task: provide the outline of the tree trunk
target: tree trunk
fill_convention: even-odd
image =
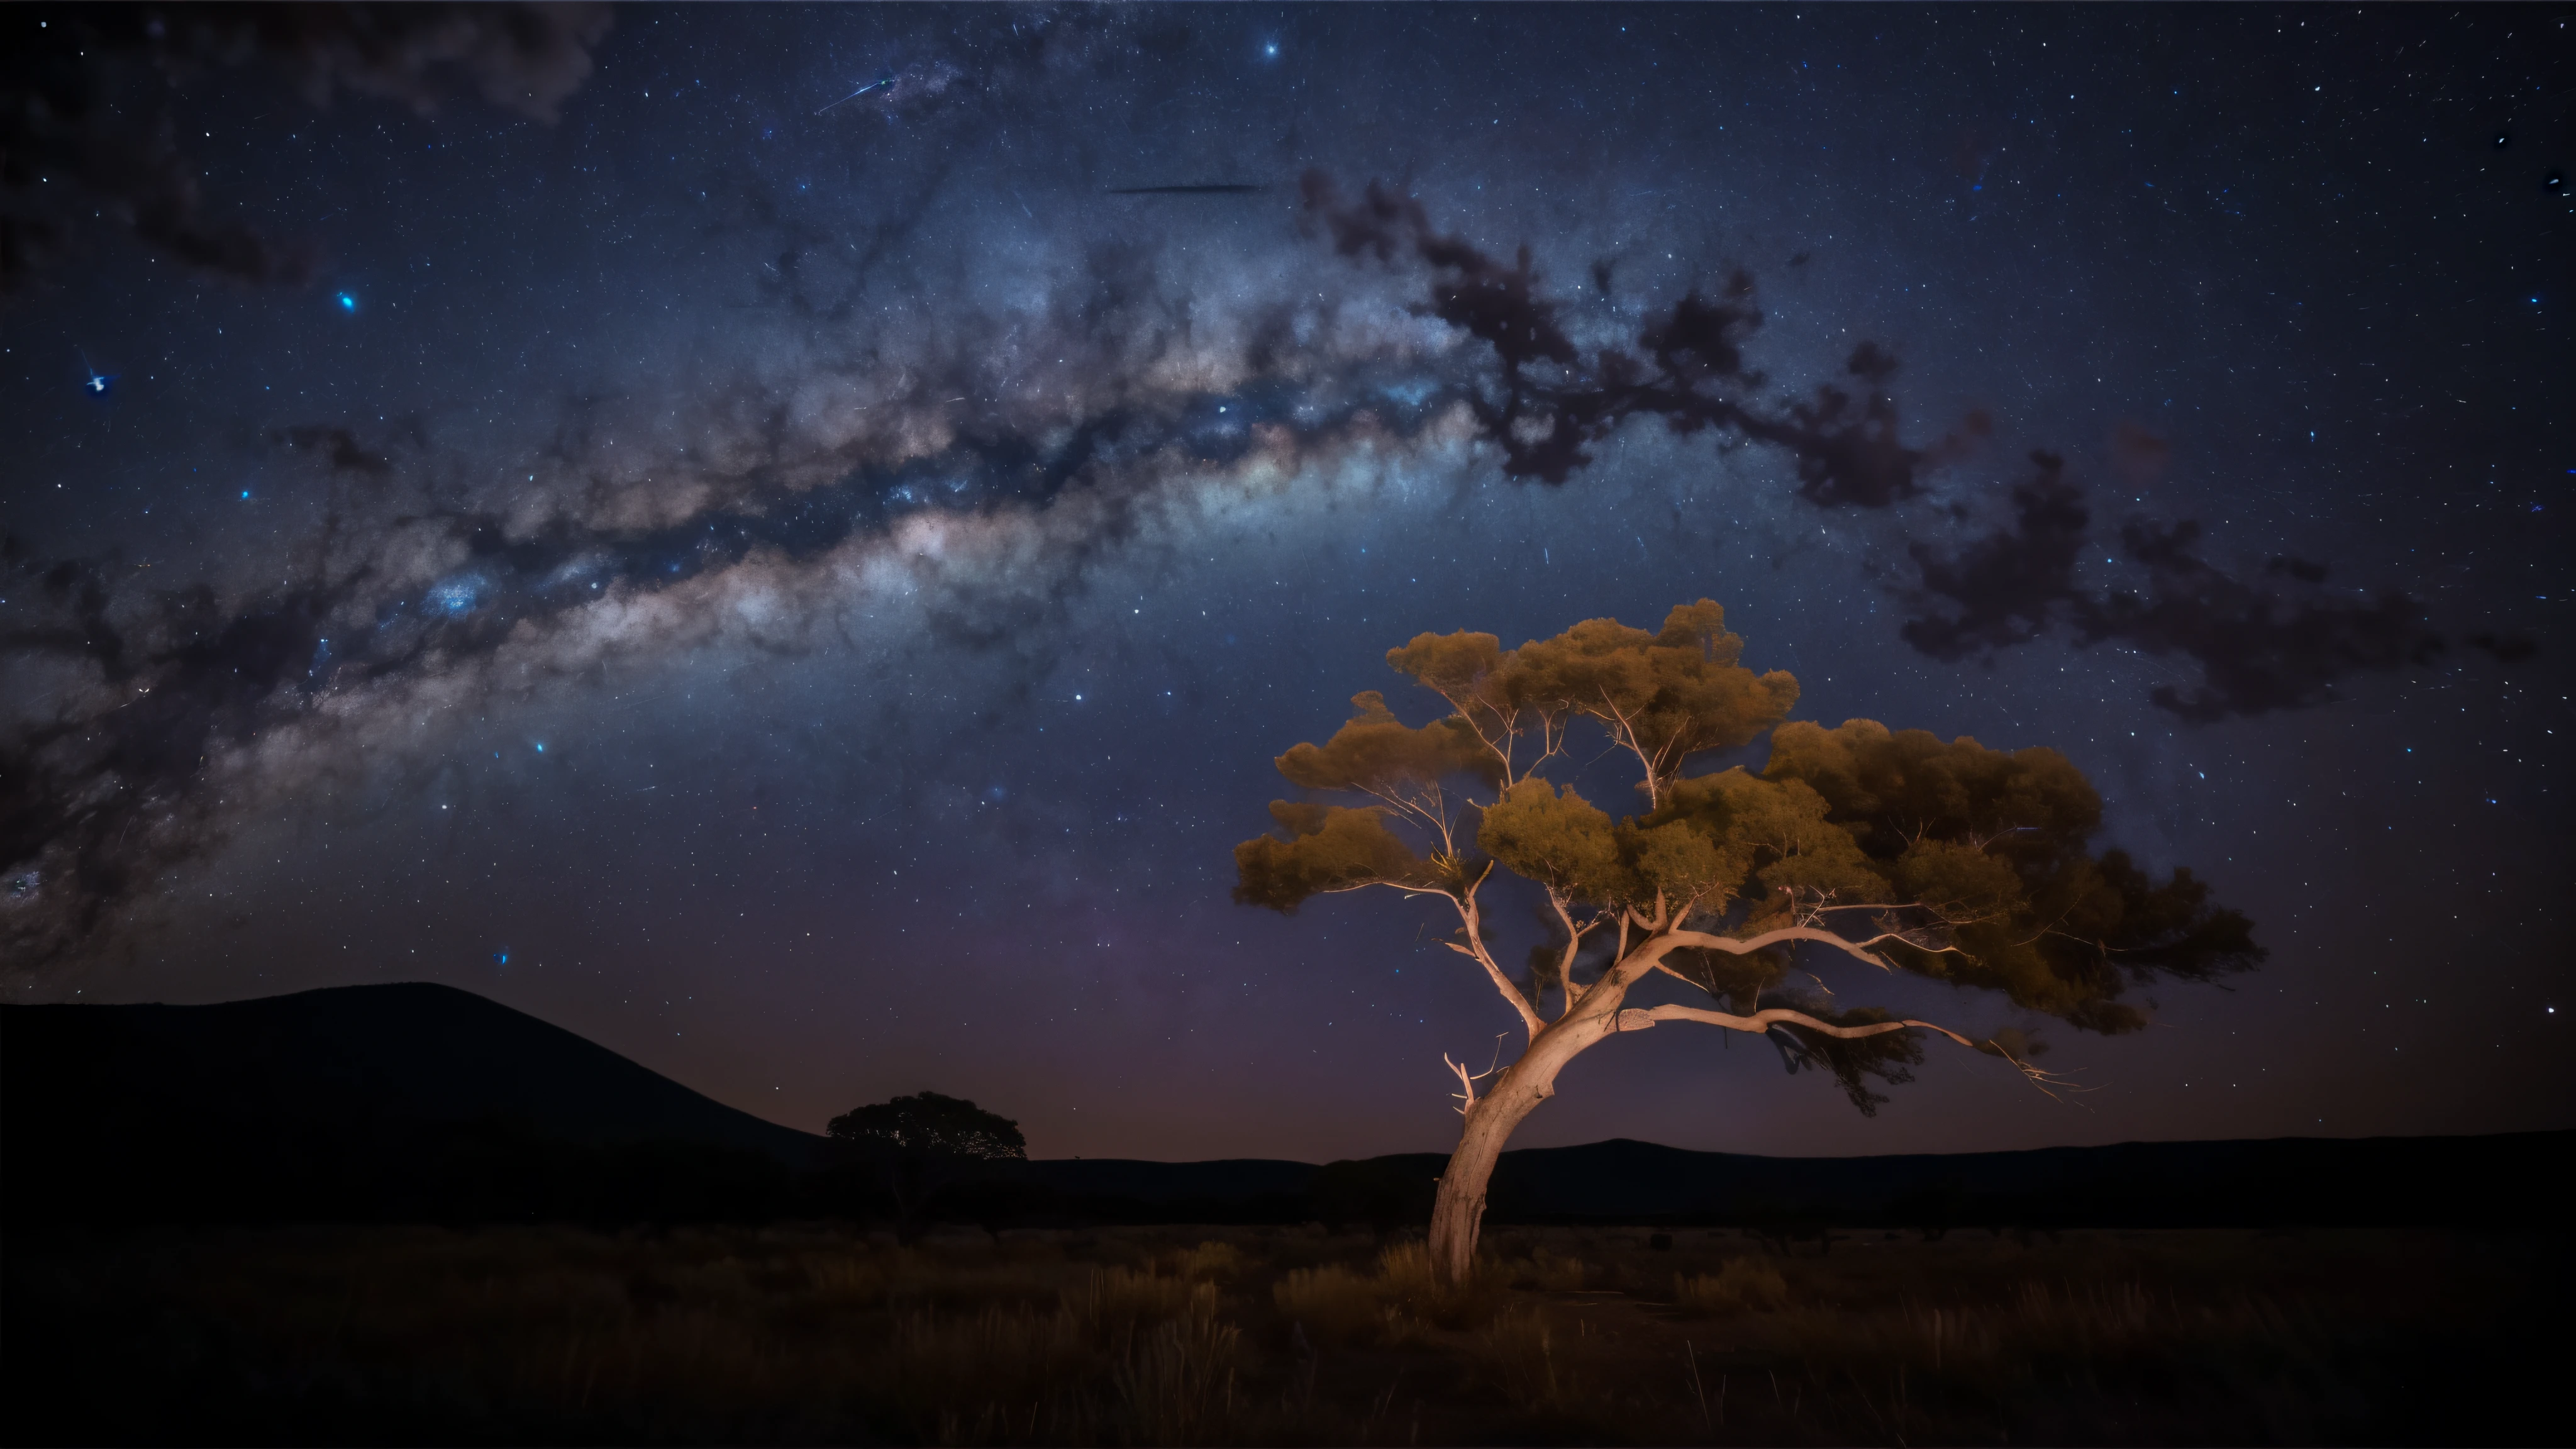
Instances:
[[[1427,1244],[1435,1276],[1446,1284],[1463,1284],[1472,1277],[1488,1182],[1505,1143],[1524,1119],[1554,1093],[1557,1074],[1576,1056],[1618,1029],[1622,1005],[1629,987],[1671,948],[1658,937],[1639,943],[1595,984],[1583,990],[1578,1005],[1531,1040],[1529,1048],[1494,1080],[1490,1091],[1467,1110],[1461,1140],[1439,1182]]]
[[[1553,1081],[1563,1063],[1588,1042],[1566,1029],[1573,1023],[1561,1023],[1541,1036],[1523,1056],[1495,1080],[1492,1090],[1467,1111],[1460,1141],[1438,1183],[1427,1246],[1436,1277],[1444,1283],[1463,1284],[1472,1277],[1488,1182],[1502,1149],[1517,1126],[1554,1092]]]

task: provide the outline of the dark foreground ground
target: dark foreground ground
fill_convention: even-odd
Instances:
[[[604,1232],[535,1227],[12,1229],[6,1247],[0,1434],[10,1443],[1904,1443],[2228,1444],[2564,1442],[2566,1418],[2551,1404],[2570,1348],[2567,1246],[2551,1234],[2453,1231],[2072,1231],[2050,1236],[1854,1233],[1780,1253],[1730,1231],[1683,1230],[1660,1252],[1643,1229],[1501,1229],[1489,1236],[1489,1272],[1472,1293],[1433,1292],[1418,1244],[1296,1228],[1130,1229],[958,1236],[903,1249],[854,1229],[823,1225]]]

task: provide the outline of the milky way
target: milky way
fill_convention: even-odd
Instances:
[[[1342,1153],[1438,1143],[1437,1062],[1492,1014],[1394,912],[1247,921],[1224,904],[1226,846],[1261,827],[1267,757],[1327,729],[1388,644],[1433,627],[1529,634],[1708,594],[1729,603],[1753,659],[1799,672],[1808,707],[2066,749],[2101,783],[2131,847],[2215,875],[2275,950],[2259,1002],[2170,1002],[2180,1042],[2087,1048],[2125,1103],[2069,1124],[1962,1070],[1919,1086],[1907,1144],[2527,1125],[2558,967],[2535,956],[2555,905],[2505,906],[2564,855],[2548,773],[2565,714],[2546,549],[2576,465],[2551,407],[2568,208],[2480,167],[2476,88],[2390,60],[2403,46],[2511,47],[2503,32],[2227,19],[1680,12],[977,11],[712,17],[641,10],[352,35],[332,17],[240,35],[125,23],[41,79],[93,108],[39,137],[60,175],[10,186],[9,500],[0,622],[0,946],[21,999],[220,996],[425,975],[520,1003],[751,1108],[808,1126],[873,1092],[974,1089],[1030,1117],[1042,1151]],[[1792,1088],[1658,1044],[1546,1130],[1788,1150],[1893,1150]],[[2289,86],[2335,65],[2371,76],[2372,102]],[[2208,61],[2207,26],[2246,31],[2245,59]],[[2464,232],[2392,218],[2445,206],[2480,223]]]

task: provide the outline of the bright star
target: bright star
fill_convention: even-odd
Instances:
[[[345,292],[340,292],[336,299],[345,312],[354,312],[357,304],[353,295]]]

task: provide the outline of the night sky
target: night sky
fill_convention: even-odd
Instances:
[[[446,981],[560,1024],[724,1101],[794,1126],[926,1087],[1018,1117],[1035,1156],[1339,1158],[1452,1144],[1444,1055],[1481,1060],[1513,1022],[1430,904],[1335,896],[1286,918],[1232,903],[1232,845],[1268,827],[1278,752],[1330,733],[1365,688],[1428,720],[1382,655],[1426,629],[1529,638],[1714,597],[1756,668],[1798,675],[1797,713],[2064,749],[2107,798],[2105,842],[2209,877],[2271,953],[2255,974],[2153,991],[2155,1026],[2114,1040],[2051,1026],[2048,1065],[2098,1089],[2069,1104],[1944,1043],[1874,1120],[1758,1042],[1676,1028],[1587,1054],[1519,1144],[1629,1138],[1790,1155],[1972,1150],[2158,1138],[2473,1132],[2569,1126],[2569,554],[2576,406],[2576,24],[2550,8],[709,8],[454,16],[393,39],[302,21],[11,8],[0,344],[0,950],[11,1000],[208,1002],[360,982]],[[1718,410],[1610,377],[1602,349],[1638,356],[1717,310],[1743,353]],[[1979,1031],[2017,1023],[2002,1003],[1817,962],[1839,991]]]

